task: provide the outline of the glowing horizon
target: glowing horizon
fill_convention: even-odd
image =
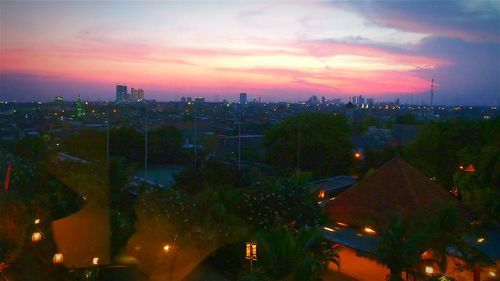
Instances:
[[[88,99],[113,99],[115,83],[125,83],[132,87],[145,89],[147,97],[159,100],[172,100],[184,95],[231,98],[242,92],[268,100],[299,100],[312,95],[344,98],[356,95],[363,95],[380,99],[398,97],[407,100],[429,92],[430,80],[436,78],[436,101],[445,103],[489,104],[497,102],[500,89],[498,60],[500,47],[499,14],[486,8],[499,7],[498,2],[488,1],[473,5],[469,2],[432,4],[442,16],[433,21],[423,14],[418,2],[393,3],[365,1],[356,3],[295,1],[291,2],[202,1],[198,2],[0,2],[0,99],[20,100],[49,99],[57,95],[73,97],[80,93]]]

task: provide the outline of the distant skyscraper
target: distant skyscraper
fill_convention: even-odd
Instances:
[[[127,86],[125,85],[116,85],[116,102],[124,102],[126,100],[127,94]]]
[[[239,100],[240,104],[246,104],[247,102],[247,93],[240,93],[240,95]]]
[[[326,103],[326,98],[323,96],[322,95],[321,103],[324,104]]]
[[[81,98],[79,94],[77,99],[76,106],[76,116],[79,118],[81,118],[85,116],[85,112],[81,102]]]
[[[182,103],[186,103],[187,101],[186,97],[184,95],[182,98],[181,96],[181,101]]]
[[[400,99],[395,99],[395,102],[394,100],[395,105],[400,105]]]
[[[138,94],[138,100],[144,100],[144,91],[143,89],[139,89],[137,90]]]
[[[131,97],[132,101],[136,101],[139,100],[138,91],[137,89],[133,88],[131,88]]]
[[[367,98],[367,104],[369,105],[373,105],[374,103],[373,98]]]
[[[203,97],[195,97],[194,101],[196,105],[197,104],[204,104],[205,102],[205,98]]]

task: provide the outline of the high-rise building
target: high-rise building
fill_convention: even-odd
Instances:
[[[127,93],[127,87],[126,85],[122,85],[118,84],[117,86],[116,84],[116,102],[122,102],[126,101]]]
[[[81,97],[79,93],[76,103],[76,116],[79,118],[81,118],[85,116],[85,111],[81,102]]]
[[[138,94],[138,100],[144,100],[144,91],[143,89],[139,89],[137,90]]]
[[[369,105],[373,105],[374,103],[373,98],[367,98],[367,104]]]
[[[246,104],[247,102],[247,93],[240,93],[239,100],[240,104]]]
[[[138,90],[134,88],[131,88],[131,97],[132,101],[136,101],[139,100],[138,94]]]
[[[203,97],[195,97],[194,101],[196,105],[197,104],[204,104],[205,102],[205,98]]]

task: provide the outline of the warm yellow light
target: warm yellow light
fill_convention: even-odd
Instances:
[[[319,193],[318,197],[321,199],[325,198],[325,191],[321,190]]]
[[[337,222],[335,223],[341,226],[346,227],[349,225],[346,223],[341,222]]]
[[[99,257],[94,257],[92,261],[93,265],[98,265],[99,263]]]
[[[335,230],[331,228],[327,227],[323,227],[325,228],[323,229],[331,232],[335,232]]]
[[[163,251],[166,253],[170,253],[172,250],[172,246],[169,244],[165,244],[163,247]]]
[[[480,237],[477,239],[477,243],[482,243],[486,240],[485,239],[484,237]]]
[[[359,158],[357,159],[361,158],[361,153],[357,152],[354,154],[355,158]]]
[[[53,257],[53,263],[55,264],[59,264],[63,263],[63,257],[62,253],[55,253]]]
[[[425,273],[429,274],[433,274],[434,272],[433,267],[429,266],[426,266],[425,269]]]
[[[42,240],[43,237],[41,232],[37,231],[33,233],[31,239],[33,243],[40,242],[38,241]]]
[[[376,231],[373,229],[369,227],[366,227],[363,229],[365,233],[374,235],[375,233],[376,235]]]
[[[39,220],[38,218],[34,220],[34,224],[39,224],[40,222],[40,218]]]
[[[494,277],[496,277],[496,273],[494,271],[490,271],[489,274],[489,276]]]
[[[245,258],[251,260],[257,260],[257,247],[256,243],[252,242],[247,242],[246,245],[246,249]]]

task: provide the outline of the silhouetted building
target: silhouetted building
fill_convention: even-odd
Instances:
[[[139,89],[137,90],[138,94],[138,100],[144,100],[144,91],[143,89]]]
[[[240,93],[239,100],[240,104],[246,104],[247,102],[247,93]]]
[[[138,94],[138,90],[134,88],[131,88],[131,98],[133,101],[137,101],[139,99]]]
[[[127,95],[128,97],[127,90],[127,86],[125,85],[116,85],[116,102],[123,102],[127,100]]]

